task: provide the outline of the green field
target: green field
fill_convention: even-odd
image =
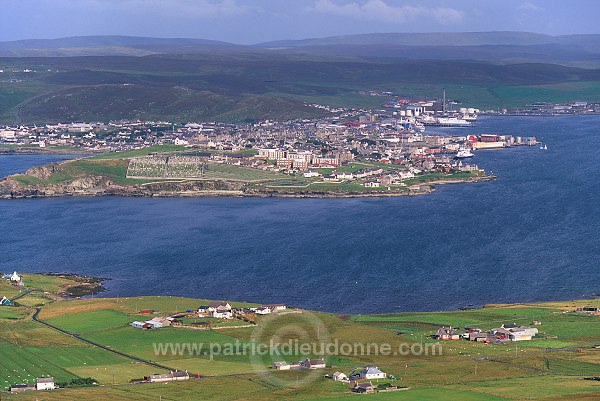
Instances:
[[[244,400],[248,399],[339,400],[354,396],[346,385],[321,377],[337,370],[346,372],[373,363],[395,378],[377,382],[411,387],[409,390],[371,395],[374,400],[533,400],[548,401],[593,399],[600,396],[599,382],[580,379],[600,375],[600,317],[574,312],[577,306],[600,306],[600,299],[556,303],[521,305],[497,305],[471,310],[373,315],[341,315],[303,312],[278,315],[257,316],[257,327],[216,330],[198,330],[170,327],[147,331],[131,328],[130,322],[183,311],[207,304],[207,300],[171,297],[102,298],[59,301],[48,290],[61,291],[70,280],[54,277],[24,275],[32,290],[21,299],[25,305],[42,297],[46,301],[39,318],[79,336],[68,336],[31,320],[32,306],[0,308],[0,388],[19,382],[30,382],[42,375],[53,375],[56,380],[67,381],[77,377],[92,377],[105,386],[101,388],[71,389],[44,394],[44,399],[57,400],[110,398],[115,400],[178,399]],[[533,341],[500,345],[492,345],[463,341],[442,342],[442,352],[428,355],[370,354],[331,355],[326,357],[329,367],[313,376],[306,372],[273,372],[270,368],[270,360],[297,361],[305,357],[295,352],[285,356],[267,356],[258,363],[248,354],[213,353],[214,348],[234,343],[248,345],[254,338],[261,342],[274,337],[283,342],[300,337],[302,341],[317,342],[327,338],[329,342],[369,344],[388,344],[395,350],[402,344],[438,345],[430,336],[442,325],[479,327],[485,330],[506,323],[530,324],[534,320],[540,320],[539,335]],[[117,386],[161,370],[82,342],[81,337],[115,350],[173,368],[201,374],[207,379],[167,385]],[[157,353],[156,344],[205,344],[194,352],[181,352],[170,348]],[[11,395],[2,394],[2,399],[33,400],[34,394]],[[158,312],[152,315],[139,315],[141,309],[152,309]],[[253,306],[246,303],[233,303],[234,306]],[[0,289],[7,288],[7,282],[0,282]],[[187,318],[188,323],[204,319]]]

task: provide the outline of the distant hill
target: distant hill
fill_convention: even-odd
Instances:
[[[422,60],[474,60],[495,62],[507,64],[512,63],[540,62],[592,68],[600,67],[600,35],[577,35],[555,36],[523,32],[477,32],[451,33],[377,33],[294,40],[282,40],[249,45],[241,45],[218,41],[186,38],[160,38],[117,36],[84,36],[53,39],[35,39],[0,42],[0,57],[65,57],[88,56],[133,56],[164,55],[198,55],[229,54],[238,55],[261,54],[296,54],[300,56],[340,56],[352,58],[374,57]]]
[[[591,34],[556,36],[524,32],[445,32],[441,33],[379,33],[338,36],[297,40],[286,40],[261,43],[254,46],[282,52],[363,57],[377,57],[419,59],[463,60],[467,59],[508,63],[535,62],[546,62],[585,67],[600,67],[600,35]]]
[[[180,38],[161,38],[118,36],[79,36],[53,39],[32,39],[0,42],[0,57],[52,57],[110,55],[126,55],[141,56],[153,54],[174,53],[183,53],[231,51],[241,51],[247,47],[224,42],[200,39]]]
[[[370,90],[393,91],[401,96],[417,98],[440,96],[442,86],[447,88],[450,97],[472,107],[507,107],[536,101],[569,100],[600,101],[600,69],[584,69],[545,63],[500,64],[474,61],[440,60],[355,59],[261,53],[244,54],[232,53],[213,53],[209,56],[193,55],[154,55],[142,57],[120,56],[11,58],[0,58],[0,68],[4,69],[0,103],[0,119],[7,122],[93,121],[126,118],[161,118],[179,121],[219,120],[240,121],[266,118],[281,119],[328,115],[324,111],[305,105],[312,103],[351,107],[381,107],[387,98],[368,96],[361,92]]]
[[[0,42],[0,121],[9,123],[96,120],[127,118],[160,118],[179,121],[219,120],[230,121],[251,121],[264,118],[282,119],[312,117],[329,113],[309,104],[372,108],[380,107],[389,99],[382,96],[369,96],[367,92],[390,92],[415,99],[437,97],[445,87],[449,96],[465,105],[483,108],[513,107],[539,101],[600,101],[600,35],[551,36],[519,32],[486,32],[478,33],[376,34],[274,42],[246,46],[200,39],[97,36]]]
[[[328,45],[379,45],[383,44],[392,45],[421,46],[468,46],[491,45],[535,45],[555,43],[556,37],[542,34],[523,32],[510,32],[451,32],[429,33],[377,33],[348,35],[296,40],[284,40],[261,43],[255,46],[267,48],[319,46]]]

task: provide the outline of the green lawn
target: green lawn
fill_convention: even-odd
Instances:
[[[93,156],[88,159],[93,160],[121,159],[127,159],[135,157],[146,156],[153,153],[169,153],[182,152],[189,149],[184,146],[180,145],[155,145],[139,149],[117,152],[111,152]]]

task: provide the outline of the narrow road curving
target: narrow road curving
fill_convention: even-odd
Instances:
[[[103,345],[86,339],[82,337],[78,334],[72,333],[51,324],[44,321],[39,318],[39,313],[41,312],[41,308],[37,307],[32,317],[33,320],[43,325],[75,339],[83,342],[89,345],[97,347],[104,350],[115,354],[125,358],[151,366],[157,368],[172,371],[176,371],[176,369],[163,365],[141,358],[134,356],[115,350]]]

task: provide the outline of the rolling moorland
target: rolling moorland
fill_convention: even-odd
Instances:
[[[373,380],[376,385],[387,383],[410,388],[396,393],[378,393],[369,397],[378,400],[462,400],[473,401],[536,400],[545,401],[597,399],[600,394],[600,382],[590,379],[599,375],[600,339],[598,330],[600,317],[574,311],[579,306],[600,307],[599,299],[519,305],[489,305],[480,309],[439,312],[402,313],[379,315],[341,315],[304,311],[277,316],[256,316],[256,326],[231,323],[220,329],[200,330],[172,327],[144,331],[128,326],[132,321],[148,318],[140,315],[142,309],[153,309],[158,317],[197,308],[209,301],[199,299],[160,297],[65,299],[61,295],[67,287],[79,284],[74,278],[25,274],[23,280],[27,286],[18,288],[5,280],[0,281],[0,293],[18,301],[18,307],[0,307],[0,349],[4,358],[0,368],[0,385],[3,391],[12,383],[31,382],[42,375],[51,375],[59,382],[68,382],[78,378],[93,378],[100,386],[72,388],[43,393],[44,400],[89,400],[109,397],[115,400],[190,400],[203,399],[244,400],[256,399],[339,400],[354,396],[345,385],[322,376],[337,371],[346,372],[373,363],[395,378]],[[326,337],[331,341],[358,343],[386,343],[397,349],[400,344],[437,344],[430,336],[442,325],[479,327],[486,330],[504,323],[531,324],[534,319],[540,321],[539,334],[531,341],[494,345],[461,340],[441,342],[442,352],[435,355],[336,355],[326,356],[327,368],[316,372],[301,371],[277,372],[270,368],[270,356],[265,363],[258,363],[248,355],[198,354],[155,355],[152,344],[162,342],[218,344],[236,343],[247,344],[253,339],[266,342],[275,335],[283,342],[293,338],[316,343]],[[161,384],[128,384],[133,380],[155,373],[162,373],[168,369],[186,369],[202,378],[179,383]],[[1,395],[4,400],[39,400],[40,392]],[[291,362],[302,358],[294,353],[286,357],[273,357]],[[232,302],[233,307],[257,306],[250,303]]]
[[[488,109],[511,108],[534,102],[600,101],[600,41],[597,35],[574,35],[563,37],[507,32],[500,33],[440,34],[379,34],[266,43],[248,46],[192,39],[164,39],[117,37],[89,37],[0,43],[0,82],[0,122],[6,124],[81,121],[105,121],[117,119],[163,119],[180,122],[215,120],[236,122],[269,119],[311,118],[331,114],[307,105],[313,103],[344,107],[378,108],[387,98],[364,95],[363,91],[391,91],[399,96],[418,99],[439,97],[443,87],[450,97],[466,106]]]

